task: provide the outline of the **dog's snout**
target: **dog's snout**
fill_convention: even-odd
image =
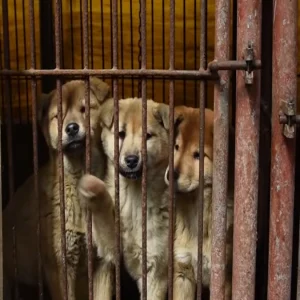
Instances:
[[[76,123],[71,123],[69,124],[68,124],[66,128],[66,132],[69,136],[74,137],[79,131],[79,125]]]
[[[175,181],[178,180],[179,177],[179,173],[175,168],[173,172],[173,177]],[[170,181],[169,176],[169,172],[168,170],[167,177],[168,181]]]
[[[135,169],[133,168],[137,167],[139,161],[139,157],[136,155],[128,155],[125,159],[125,160],[127,167],[131,168],[129,169]]]

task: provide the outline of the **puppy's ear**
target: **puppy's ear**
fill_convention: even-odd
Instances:
[[[109,85],[100,79],[96,77],[90,77],[90,88],[100,103],[101,103],[110,96],[110,89]]]
[[[157,120],[164,128],[168,130],[169,128],[169,105],[163,103],[159,103],[158,105],[154,107],[153,112],[154,116]]]
[[[112,98],[110,98],[102,105],[100,115],[100,121],[101,125],[106,127],[109,128],[111,127],[113,122],[114,116],[114,99]]]
[[[37,113],[38,123],[41,125],[45,119],[47,115],[51,101],[54,91],[51,92],[47,94],[42,93],[38,98],[37,105]]]
[[[177,106],[176,108],[175,106],[174,113],[174,129],[176,130],[180,124],[184,119],[184,115],[185,107],[183,106]]]

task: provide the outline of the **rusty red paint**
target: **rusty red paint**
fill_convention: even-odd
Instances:
[[[207,82],[201,80],[200,85],[199,103],[200,125],[199,148],[199,189],[198,212],[198,255],[197,278],[197,300],[202,300],[202,255],[203,233],[203,200],[204,196],[203,192],[204,188],[204,143],[205,121],[205,105],[207,93]],[[207,0],[201,0],[201,15],[200,26],[201,30],[200,35],[200,66],[198,67],[205,69],[207,65]]]
[[[290,101],[296,104],[297,90],[297,47],[297,12],[298,0],[292,0],[288,1],[278,0],[274,2],[273,37],[273,97],[272,112],[271,181],[270,225],[269,248],[269,266],[268,289],[268,300],[281,300],[290,298],[293,230],[294,185],[295,147],[295,140],[285,138],[282,133],[282,125],[279,124],[279,114],[282,103],[281,101]]]
[[[253,300],[255,296],[255,275],[256,253],[257,225],[258,176],[259,150],[260,93],[260,72],[254,72],[254,80],[252,85],[245,85],[245,72],[237,71],[236,110],[236,145],[235,168],[234,209],[234,231],[233,254],[233,280],[232,285],[233,289],[232,298],[234,300],[246,299]],[[252,0],[254,1],[240,0],[238,4],[237,60],[242,60],[245,55],[245,51],[250,43],[254,49],[254,59],[260,59],[261,55],[261,0]]]
[[[214,151],[213,155],[214,159],[213,170],[213,191],[212,214],[212,250],[211,283],[210,287],[211,299],[223,300],[225,296],[225,269],[226,247],[226,219],[227,185],[228,180],[227,176],[228,164],[228,138],[229,118],[228,114],[229,86],[229,71],[219,71],[220,80],[215,84],[214,91]],[[215,32],[215,59],[217,62],[222,61],[227,61],[229,58],[230,26],[230,0],[217,0],[215,10],[216,27]]]

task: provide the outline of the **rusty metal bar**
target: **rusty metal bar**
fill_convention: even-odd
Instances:
[[[40,209],[39,186],[39,181],[38,177],[39,175],[38,152],[38,134],[37,130],[38,126],[37,113],[37,83],[36,78],[32,77],[31,81],[32,99],[32,121],[33,143],[33,158],[34,178],[34,182],[35,200],[37,203],[38,212],[37,227],[37,242],[38,264],[38,277],[39,295],[39,299],[42,300],[43,298],[43,280],[41,250],[41,236],[40,213]],[[31,56],[31,68],[36,68],[36,51],[35,28],[34,1],[35,0],[30,0],[29,4],[30,34]]]
[[[212,235],[211,276],[211,286],[210,284],[211,299],[224,300],[225,290],[225,270],[226,248],[226,210],[228,178],[227,179],[228,169],[228,139],[229,119],[228,112],[229,92],[230,80],[228,71],[219,71],[220,80],[214,85],[214,125],[213,176],[212,213]],[[230,0],[216,0],[215,3],[215,60],[220,61],[229,60],[230,40]]]
[[[14,193],[14,166],[13,161],[12,138],[12,123],[11,90],[11,81],[8,77],[4,77],[4,92],[6,111],[6,116],[7,138],[8,165],[9,183],[9,201],[11,201]],[[2,0],[3,36],[3,42],[4,64],[4,68],[8,70],[10,69],[10,45],[9,32],[8,9],[8,0]]]
[[[198,252],[197,285],[197,300],[202,300],[202,258],[203,236],[203,216],[204,184],[204,145],[205,123],[205,106],[207,91],[207,86],[206,82],[202,81],[200,83],[199,105],[200,123],[199,150],[199,190],[198,213]],[[200,68],[206,68],[207,62],[207,0],[201,0],[200,28]]]
[[[40,76],[44,75],[61,76],[94,76],[98,75],[111,76],[116,78],[123,77],[128,77],[133,76],[138,78],[142,77],[146,77],[151,78],[152,76],[157,77],[162,77],[166,80],[166,77],[182,79],[182,78],[209,79],[215,79],[218,77],[207,70],[169,70],[153,69],[155,70],[147,69],[125,69],[123,70],[115,68],[109,69],[58,69],[58,68],[51,70],[44,69],[12,70],[6,69],[0,70],[0,76]]]
[[[212,61],[212,62],[208,64],[208,68],[210,71],[227,70],[247,70],[247,65],[246,61],[243,61],[241,57],[241,60],[236,60],[216,61]],[[253,69],[261,69],[262,65],[261,60],[259,59],[253,61],[252,66]]]
[[[17,246],[16,229],[14,225],[12,229],[13,243],[13,254],[12,252],[13,258],[14,276],[15,283],[14,286],[14,299],[17,300],[19,299],[19,294],[18,273],[18,261],[17,250]]]
[[[85,78],[85,102],[86,110],[85,108],[86,132],[86,157],[85,168],[86,173],[91,173],[91,142],[90,119],[90,85],[89,78]],[[88,274],[88,288],[89,300],[93,300],[93,252],[92,229],[92,215],[90,210],[87,210],[87,240]],[[83,68],[86,69],[89,67],[89,47],[88,24],[88,15],[89,17],[88,8],[88,0],[83,0]]]
[[[0,299],[3,299],[3,284],[4,280],[3,271],[3,228],[3,217],[2,212],[1,210],[0,217],[0,254],[1,252],[0,259]],[[2,196],[3,198],[2,187],[2,171],[3,167],[2,162],[2,151],[0,151],[0,171],[1,169],[0,176],[0,207],[3,207],[3,201]],[[2,150],[2,126],[3,124],[1,116],[0,119],[0,144]]]
[[[175,210],[174,191],[174,151],[173,147],[174,143],[174,88],[175,83],[174,80],[170,80],[169,87],[169,125],[170,123],[169,130],[169,176],[170,180],[169,189],[169,201],[168,205],[169,211],[169,237],[168,268],[168,299],[171,300],[173,299],[173,285],[174,263],[174,214]],[[175,0],[170,0],[170,32],[169,55],[169,70],[171,71],[175,69]]]
[[[235,154],[234,216],[233,268],[232,299],[237,300],[243,299],[254,300],[255,294],[256,245],[257,237],[257,208],[258,194],[259,148],[260,112],[260,72],[254,72],[253,84],[246,86],[245,78],[245,72],[237,71],[236,98],[236,156]],[[253,46],[255,58],[260,59],[261,55],[261,0],[248,1],[242,0],[238,2],[237,60],[243,59],[249,44]]]
[[[141,84],[142,106],[142,159],[143,163],[142,176],[142,299],[145,300],[147,299],[147,137],[147,83],[146,79],[142,79]],[[140,19],[141,47],[141,69],[146,69],[147,59],[147,39],[146,33],[147,35],[146,12],[146,0],[140,0]]]
[[[63,123],[62,116],[63,118],[62,95],[62,86],[61,79],[57,77],[56,84],[56,88],[58,96],[58,167],[59,183],[60,201],[61,235],[61,246],[63,269],[63,294],[64,300],[68,300],[68,287],[67,274],[66,251],[66,241],[65,218],[65,205],[64,182],[64,167],[62,148],[62,127]],[[61,30],[61,13],[62,5],[61,0],[55,0],[55,57],[56,69],[61,69],[61,45],[62,41]]]
[[[113,87],[114,109],[114,155],[115,167],[115,219],[116,241],[116,266],[115,268],[116,272],[115,277],[116,275],[115,285],[116,283],[116,300],[121,300],[121,277],[120,273],[121,257],[121,248],[120,225],[120,208],[119,175],[119,114],[118,91],[118,82],[117,78],[113,78]],[[112,0],[112,39],[112,48],[113,70],[117,70],[118,66],[118,0]]]
[[[295,139],[286,139],[282,133],[282,127],[279,123],[278,116],[286,101],[296,106],[297,88],[297,45],[297,23],[298,1],[294,0],[289,1],[277,0],[274,6],[273,31],[273,92],[272,115],[271,178],[270,230],[269,239],[269,259],[268,294],[268,300],[281,300],[290,298],[293,230],[294,189],[295,143]]]

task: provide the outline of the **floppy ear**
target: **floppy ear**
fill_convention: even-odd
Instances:
[[[175,106],[174,113],[174,129],[176,130],[182,121],[183,121],[184,117],[185,106],[177,106],[176,108]]]
[[[37,106],[37,116],[39,124],[42,124],[43,121],[47,115],[47,114],[51,100],[54,91],[51,91],[51,92],[47,94],[43,93],[38,97]]]
[[[159,103],[158,105],[153,108],[153,112],[154,116],[163,127],[168,130],[169,128],[169,105],[163,103]]]
[[[112,126],[114,115],[114,100],[112,97],[105,102],[104,103],[101,107],[100,117],[100,121],[101,125],[106,127],[109,128]]]
[[[110,89],[109,85],[100,79],[96,77],[90,77],[90,88],[100,103],[101,103],[110,96]]]

